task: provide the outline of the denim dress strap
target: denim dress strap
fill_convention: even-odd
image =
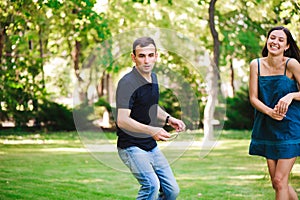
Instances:
[[[258,68],[258,76],[260,76],[260,62],[259,58],[257,58]]]
[[[288,58],[286,62],[285,68],[284,75],[286,75],[286,71],[288,63],[289,62],[291,58]]]

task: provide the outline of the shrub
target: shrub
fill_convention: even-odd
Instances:
[[[43,103],[39,104],[39,108],[37,114],[37,119],[39,124],[49,130],[54,131],[63,130],[68,131],[75,130],[75,127],[73,118],[72,111],[65,106],[57,103],[48,101],[49,100],[44,100]]]
[[[254,110],[251,104],[249,99],[248,88],[242,87],[236,94],[233,98],[227,98],[227,105],[226,116],[227,118],[225,122],[224,127],[226,129],[248,129],[248,130],[252,129],[254,116]]]
[[[103,98],[99,98],[98,101],[92,104],[87,104],[89,103],[85,102],[77,106],[73,111],[74,120],[76,125],[76,129],[80,131],[86,130],[90,130],[99,129],[99,126],[93,123],[97,120],[102,119],[103,115],[103,113],[107,110],[109,113],[110,123],[113,127],[114,125],[113,112],[116,110]]]

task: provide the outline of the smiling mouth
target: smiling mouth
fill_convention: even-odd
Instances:
[[[275,50],[279,49],[279,46],[277,45],[270,45],[271,50],[272,49],[277,49]]]

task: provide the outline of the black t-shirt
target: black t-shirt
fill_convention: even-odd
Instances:
[[[123,77],[122,77],[118,84],[116,96],[116,105],[117,113],[119,108],[131,109],[130,117],[135,120],[139,122],[144,124],[156,126],[157,124],[157,109],[159,97],[159,89],[156,76],[153,72],[151,75],[152,79],[152,83],[147,82],[139,73],[135,67],[131,71]],[[143,133],[130,132],[130,131],[122,129],[117,126],[117,133],[118,137],[117,146],[122,149],[132,146],[136,146],[144,150],[148,151],[152,149],[157,146],[156,142],[150,135]]]

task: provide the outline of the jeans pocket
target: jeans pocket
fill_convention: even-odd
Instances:
[[[126,150],[124,149],[118,148],[118,153],[120,158],[125,165],[130,168],[129,156]]]

